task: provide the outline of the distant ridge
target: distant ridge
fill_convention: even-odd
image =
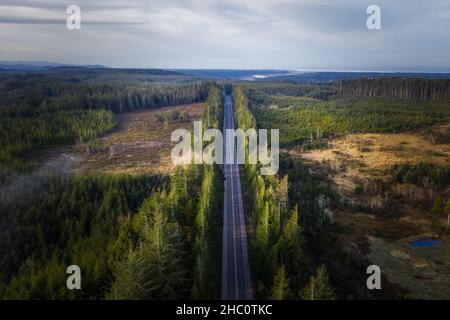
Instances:
[[[171,70],[202,78],[211,79],[241,80],[246,81],[257,81],[280,82],[289,81],[287,82],[310,83],[325,83],[345,79],[378,78],[396,78],[400,77],[405,78],[450,78],[450,73],[424,72],[399,72],[365,71],[307,71],[266,69],[262,70],[254,69],[255,70],[225,69],[171,69]]]
[[[53,68],[66,67],[91,68],[100,69],[109,68],[102,65],[83,65],[71,64],[57,63],[42,61],[0,61],[0,69],[4,71],[44,71],[49,70]]]
[[[121,73],[151,75],[172,76],[185,76],[209,80],[219,79],[226,80],[278,82],[311,83],[329,83],[341,80],[383,78],[415,78],[438,79],[450,79],[450,73],[426,72],[364,71],[313,71],[291,70],[263,69],[182,69],[160,68],[114,68],[98,64],[90,65],[57,63],[44,61],[0,61],[0,73],[54,72],[54,73],[87,72],[96,72],[100,74],[112,74]]]

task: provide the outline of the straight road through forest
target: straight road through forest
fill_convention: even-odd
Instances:
[[[227,151],[232,142],[235,146],[233,156],[234,160],[232,165],[225,162],[224,167],[224,173],[225,177],[224,186],[224,206],[223,229],[222,266],[222,300],[236,300],[238,299],[249,300],[253,299],[253,293],[252,289],[248,254],[246,228],[241,189],[239,166],[236,162],[236,142],[234,138],[231,142],[224,139],[224,157],[227,158]],[[226,138],[226,130],[230,129],[234,130],[234,122],[232,100],[230,95],[225,96],[223,127],[223,133]]]

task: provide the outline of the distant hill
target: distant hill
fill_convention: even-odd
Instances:
[[[329,83],[341,80],[384,78],[389,77],[439,79],[450,79],[450,73],[404,72],[364,72],[310,71],[283,70],[269,69],[253,69],[249,70],[233,69],[166,69],[144,68],[112,68],[102,65],[88,65],[68,64],[39,61],[0,61],[0,73],[47,72],[63,74],[74,73],[90,73],[94,72],[99,75],[106,75],[125,74],[137,76],[139,75],[150,76],[175,76],[192,78],[209,79],[252,81],[286,82],[309,83]]]
[[[23,71],[44,71],[49,70],[55,68],[68,67],[72,67],[93,68],[98,69],[107,68],[106,66],[100,65],[86,65],[66,64],[49,62],[41,61],[0,61],[0,71],[6,72]]]
[[[161,69],[144,69],[122,68],[112,68],[89,66],[59,66],[57,67],[53,67],[47,70],[50,72],[59,73],[67,72],[65,73],[84,72],[95,72],[101,74],[101,73],[106,74],[129,74],[152,75],[160,75],[165,76],[174,75],[172,76],[181,75],[186,75],[178,72]]]

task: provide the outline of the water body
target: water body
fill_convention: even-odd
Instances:
[[[438,239],[435,239],[429,238],[427,239],[423,239],[417,240],[410,242],[410,247],[413,248],[436,247],[437,247],[441,245],[442,243],[442,241]]]

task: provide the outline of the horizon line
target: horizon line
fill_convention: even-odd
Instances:
[[[380,70],[374,69],[356,69],[347,68],[349,69],[327,68],[323,69],[319,68],[275,68],[271,67],[255,68],[216,67],[209,67],[205,68],[199,67],[179,67],[147,66],[115,66],[99,63],[88,63],[54,62],[39,60],[0,60],[0,64],[24,65],[31,64],[41,64],[34,67],[83,67],[88,66],[95,67],[95,66],[112,69],[148,69],[173,70],[203,70],[212,71],[216,70],[227,71],[282,71],[296,73],[317,73],[324,72],[347,73],[420,73],[443,74],[450,73],[450,67],[442,67],[443,71],[420,70],[421,67],[412,67],[420,69],[400,69],[396,70],[394,66],[392,69],[384,69]],[[439,69],[437,67],[430,69]]]

